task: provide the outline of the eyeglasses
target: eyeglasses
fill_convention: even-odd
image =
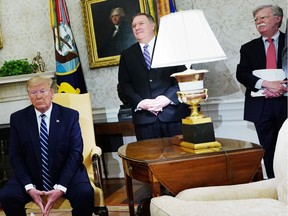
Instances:
[[[48,94],[49,90],[45,89],[40,89],[42,90],[36,90],[28,91],[28,93],[29,95],[34,97],[35,96],[39,93],[39,94],[43,96]]]
[[[273,16],[275,15],[266,15],[268,16],[263,16],[254,18],[254,22],[263,21],[267,20],[268,18]]]

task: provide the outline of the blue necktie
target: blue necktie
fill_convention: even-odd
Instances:
[[[48,133],[47,126],[45,120],[46,115],[44,114],[41,115],[40,133],[40,137],[41,153],[42,170],[43,186],[44,190],[47,191],[52,190],[53,188],[53,184],[50,177],[48,165]]]
[[[146,64],[148,69],[152,68],[151,67],[151,61],[150,54],[148,48],[149,45],[144,45],[144,52],[143,53]]]

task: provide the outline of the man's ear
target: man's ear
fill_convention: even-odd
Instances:
[[[50,93],[51,91],[52,100],[54,97],[55,93],[53,88],[50,88]]]
[[[277,16],[277,20],[279,24],[281,22],[283,17]]]

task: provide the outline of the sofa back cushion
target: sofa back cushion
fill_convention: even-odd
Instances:
[[[276,146],[274,158],[274,162],[273,167],[274,165],[274,170],[277,187],[278,199],[288,205],[288,194],[287,190],[288,184],[288,177],[287,179],[288,171],[288,148],[287,150],[288,142],[288,119],[286,119],[286,120],[283,124],[279,132]]]

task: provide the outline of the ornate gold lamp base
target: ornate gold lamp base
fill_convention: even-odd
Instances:
[[[180,89],[177,93],[178,98],[181,103],[185,103],[189,105],[191,110],[191,115],[182,120],[182,125],[183,141],[179,144],[186,148],[193,149],[193,152],[198,153],[219,151],[221,148],[221,144],[215,140],[214,127],[211,118],[204,115],[201,110],[200,104],[203,100],[207,100],[208,96],[208,90],[203,88],[193,90],[193,88],[187,89],[186,80],[188,82],[192,81],[192,85],[199,87],[199,83],[195,85],[193,78],[197,77],[196,82],[200,82],[203,81],[204,73],[208,71],[196,71],[174,74],[175,78],[178,80]],[[185,87],[181,89],[181,85]],[[196,74],[199,72],[200,75]]]
[[[181,91],[177,92],[178,98],[181,103],[185,103],[189,105],[190,105],[191,112],[190,116],[186,117],[185,121],[186,119],[187,123],[194,120],[195,124],[198,118],[200,122],[203,122],[203,118],[207,117],[204,115],[203,114],[200,107],[200,103],[208,98],[208,90],[206,89],[202,89],[204,90],[190,91]]]

